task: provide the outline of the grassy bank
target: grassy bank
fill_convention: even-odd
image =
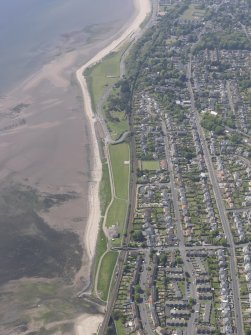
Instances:
[[[95,261],[95,273],[96,273],[98,265],[103,254],[106,252],[107,248],[107,239],[103,231],[102,227],[102,223],[101,221],[101,226],[98,235],[96,248]]]
[[[102,260],[100,269],[97,288],[99,293],[102,300],[106,301],[108,297],[109,289],[115,265],[117,260],[118,254],[117,252],[108,252],[104,257]]]
[[[101,214],[102,215],[104,215],[107,208],[111,200],[111,190],[110,181],[109,170],[107,162],[104,162],[102,166],[102,179],[100,183],[100,192],[99,190],[100,196]]]

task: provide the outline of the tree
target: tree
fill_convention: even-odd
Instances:
[[[139,284],[138,283],[135,287],[135,293],[137,294],[141,294],[142,292],[142,290]]]
[[[230,141],[234,144],[240,144],[242,142],[242,138],[241,135],[237,134],[232,134],[230,137]]]
[[[181,256],[176,256],[176,260],[177,264],[183,264],[183,261]]]
[[[116,310],[114,310],[113,315],[114,320],[119,320],[121,315],[120,311]]]
[[[137,230],[137,231],[134,232],[132,236],[133,240],[138,242],[142,242],[144,241],[144,237],[142,231]]]
[[[189,297],[189,305],[191,306],[195,305],[196,301],[195,299],[191,297],[190,299]]]
[[[161,254],[160,259],[160,263],[162,266],[166,266],[167,262],[167,258],[166,254]]]
[[[140,303],[141,302],[141,298],[139,293],[135,294],[135,299],[136,303]]]
[[[114,330],[112,326],[110,326],[107,328],[107,332],[106,335],[115,335],[115,334]]]

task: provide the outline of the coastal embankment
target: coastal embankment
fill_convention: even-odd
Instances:
[[[131,35],[139,30],[142,23],[151,11],[151,0],[134,0],[135,13],[133,17],[114,38],[111,43],[99,52],[91,59],[77,70],[76,73],[77,79],[80,85],[82,93],[84,106],[84,111],[89,121],[90,127],[90,132],[92,137],[93,165],[91,179],[89,186],[89,214],[84,238],[84,242],[89,259],[93,261],[96,246],[99,227],[101,217],[99,193],[99,186],[102,175],[102,167],[95,130],[96,117],[92,107],[91,97],[88,88],[87,81],[84,75],[85,70],[99,62],[106,56],[127,41],[127,40]],[[86,331],[90,325],[94,325],[98,326],[102,320],[102,315],[83,315],[82,317],[78,318],[75,327],[75,331],[77,335],[87,335]]]

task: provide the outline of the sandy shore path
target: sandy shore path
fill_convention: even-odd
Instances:
[[[129,37],[133,33],[140,29],[140,25],[151,11],[151,0],[134,0],[135,11],[136,15],[134,19],[130,22],[118,38],[114,39],[111,43],[80,68],[76,72],[77,79],[81,87],[84,104],[84,110],[90,123],[91,131],[93,142],[93,148],[94,158],[91,182],[89,189],[89,215],[84,240],[85,238],[85,244],[86,250],[90,259],[94,257],[98,232],[100,220],[99,184],[102,176],[102,166],[99,154],[99,150],[95,132],[95,116],[92,108],[90,95],[88,90],[86,78],[83,76],[84,70],[98,62],[115,49]]]

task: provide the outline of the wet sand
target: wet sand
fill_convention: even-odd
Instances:
[[[39,215],[54,229],[72,231],[78,234],[84,251],[82,267],[75,281],[77,291],[87,285],[90,267],[90,260],[86,252],[83,237],[85,233],[89,207],[88,191],[92,182],[93,152],[93,139],[89,121],[82,109],[82,96],[75,75],[76,69],[106,45],[111,38],[111,31],[116,32],[122,23],[114,23],[110,27],[104,26],[103,33],[99,33],[91,43],[75,50],[60,54],[9,94],[0,100],[0,185],[9,183],[27,185],[31,187],[41,194],[70,194],[74,193],[76,197],[47,211],[40,211]],[[70,38],[70,48],[74,44]],[[66,44],[63,49],[67,50],[69,48]]]
[[[99,209],[98,186],[101,175],[100,162],[94,130],[94,122],[89,102],[85,100],[86,112],[83,112],[83,100],[82,93],[87,97],[87,90],[81,91],[76,78],[76,70],[84,63],[89,65],[97,61],[112,50],[128,36],[144,20],[149,0],[135,0],[135,12],[127,24],[121,29],[121,23],[117,22],[108,27],[104,26],[103,33],[99,33],[89,44],[79,48],[79,35],[76,49],[71,38],[70,45],[64,45],[62,50],[47,64],[39,71],[3,98],[0,98],[0,185],[24,185],[33,189],[38,195],[47,196],[69,195],[69,200],[53,205],[49,209],[39,208],[34,209],[39,215],[53,230],[73,232],[77,234],[84,252],[81,266],[73,281],[75,293],[88,286],[92,259],[94,254],[99,220]],[[77,333],[89,335],[82,330],[86,327],[83,320],[91,320],[88,316],[78,320]],[[97,325],[100,321],[100,315],[97,315]],[[97,210],[94,214],[91,209]],[[85,68],[81,67],[80,72]],[[18,286],[18,281],[14,284]]]

